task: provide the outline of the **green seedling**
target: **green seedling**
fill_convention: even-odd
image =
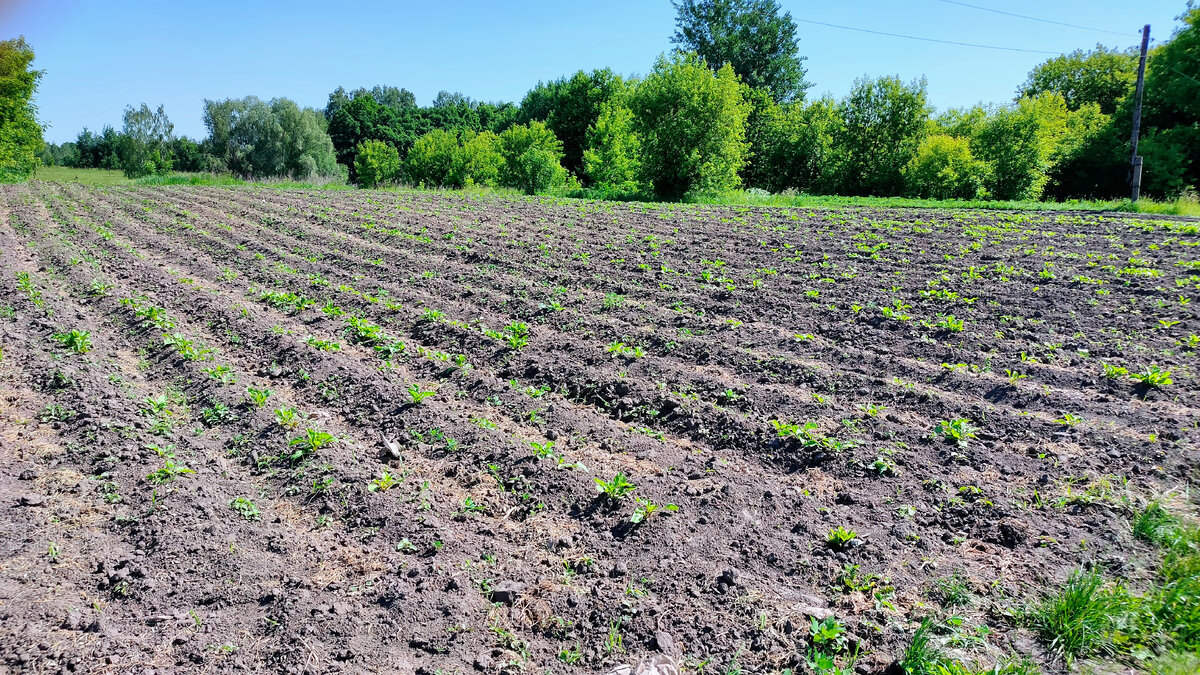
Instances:
[[[334,442],[337,439],[332,435],[327,433],[313,428],[306,428],[305,435],[294,439],[289,442],[289,447],[295,449],[290,457],[293,461],[297,461],[317,452],[320,449]]]
[[[246,391],[247,395],[251,402],[256,407],[263,407],[272,393],[271,389],[265,388],[246,387]]]
[[[195,473],[195,471],[175,462],[173,458],[169,456],[164,456],[164,466],[146,476],[147,481],[155,485],[170,483],[180,476]]]
[[[611,500],[618,501],[622,499],[633,491],[636,487],[623,472],[618,472],[611,481],[606,481],[600,478],[592,479],[597,483],[599,492]]]
[[[976,438],[975,432],[979,430],[967,418],[957,418],[955,419],[939,421],[935,426],[934,430],[934,434],[941,437],[945,440],[960,446],[964,446],[968,443],[970,439]]]
[[[51,337],[65,348],[70,350],[78,354],[84,354],[91,350],[92,344],[90,337],[90,332],[73,329],[69,331],[56,333]]]
[[[420,405],[422,401],[436,394],[436,390],[422,390],[420,384],[414,383],[409,385],[407,390],[410,397],[410,402],[414,405]]]
[[[644,522],[660,510],[673,511],[678,511],[678,506],[674,504],[659,505],[652,502],[649,499],[635,498],[637,506],[630,518],[630,522],[636,525]]]
[[[379,477],[368,482],[368,492],[381,492],[386,491],[395,486],[398,481],[397,477],[391,474],[386,470],[382,470]]]
[[[826,543],[832,548],[839,551],[844,550],[850,543],[858,537],[857,532],[840,525],[828,532],[826,539]]]
[[[1172,384],[1171,372],[1160,367],[1155,364],[1150,366],[1138,373],[1130,374],[1130,379],[1150,388],[1158,388]]]
[[[258,507],[249,498],[241,497],[237,497],[230,502],[230,507],[247,521],[253,521],[258,519],[260,514]]]

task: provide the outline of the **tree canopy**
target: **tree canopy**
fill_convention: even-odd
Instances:
[[[769,92],[775,101],[783,103],[802,99],[809,85],[805,80],[804,57],[799,54],[797,27],[789,12],[781,13],[777,0],[672,0],[677,13],[676,31],[671,41],[683,52],[694,52],[713,68],[718,69],[728,63],[745,84]]]
[[[42,127],[37,118],[37,108],[32,101],[43,73],[30,67],[35,57],[33,50],[22,36],[16,39],[0,42],[0,181],[13,181],[27,179],[40,163],[39,156],[43,146]]]
[[[1103,113],[1112,115],[1121,99],[1134,90],[1139,57],[1135,51],[1110,49],[1098,44],[1095,49],[1090,51],[1077,50],[1071,53],[1049,59],[1033,69],[1018,91],[1018,98],[1034,97],[1044,92],[1054,92],[1062,95],[1068,109],[1074,111],[1089,103],[1098,104]]]

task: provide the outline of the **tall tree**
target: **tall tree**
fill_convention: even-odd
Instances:
[[[897,195],[904,190],[903,169],[915,155],[919,145],[926,134],[930,108],[927,103],[927,83],[923,78],[906,85],[897,77],[882,77],[874,80],[863,78],[858,80],[850,94],[840,103],[839,110],[842,121],[836,140],[838,193],[852,195]]]
[[[563,144],[563,163],[565,168],[577,176],[584,175],[584,154],[587,132],[597,121],[605,104],[623,91],[626,85],[623,79],[609,68],[593,70],[589,73],[581,70],[569,77],[563,77],[549,83],[540,83],[526,95],[522,102],[519,120],[523,124],[532,121],[543,121]]]
[[[641,162],[643,175],[658,197],[665,200],[677,200],[690,193],[715,193],[737,188],[740,184],[739,174],[746,160],[745,124],[750,107],[743,98],[741,85],[729,64],[714,73],[702,58],[693,53],[660,57],[650,75],[630,95],[629,106],[634,116],[633,130],[641,141]]]
[[[36,116],[37,111],[33,98],[43,71],[30,69],[35,53],[22,36],[16,39],[0,42],[0,181],[26,180],[41,162],[38,156],[43,146],[42,127]]]
[[[169,172],[172,166],[171,151],[171,144],[173,137],[173,126],[161,104],[155,111],[143,102],[139,108],[127,107],[124,112],[124,126],[118,146],[118,152],[122,171],[129,177],[138,177]]]
[[[789,12],[781,13],[777,0],[672,0],[677,12],[676,24],[677,28],[672,40],[683,52],[694,51],[715,70],[729,63],[734,71],[747,85],[768,91],[776,102],[785,103],[803,99],[805,90],[810,86],[805,80],[804,57],[799,54],[797,27]]]
[[[1180,18],[1183,23],[1166,43],[1155,49],[1149,60],[1145,86],[1145,115],[1146,143],[1139,145],[1139,153],[1146,157],[1145,186],[1153,193],[1169,197],[1178,196],[1185,188],[1200,189],[1200,8],[1189,2],[1188,9]]]
[[[1032,98],[1043,92],[1055,92],[1062,95],[1069,110],[1074,111],[1089,103],[1097,103],[1104,114],[1112,114],[1122,98],[1132,91],[1135,83],[1138,58],[1134,52],[1110,49],[1098,44],[1095,50],[1087,51],[1079,50],[1049,59],[1033,69],[1018,91],[1018,98]]]
[[[326,132],[326,122],[320,111],[300,107],[289,99],[281,98],[266,102],[252,96],[243,99],[205,100],[204,121],[210,132],[208,143],[217,159],[232,173],[256,178],[282,176],[303,179],[316,175],[328,177],[337,173],[333,143]],[[365,100],[374,102],[368,95]]]

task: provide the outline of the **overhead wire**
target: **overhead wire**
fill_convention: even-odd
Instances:
[[[1123,36],[1128,36],[1129,32],[1122,32],[1079,25],[1070,23],[1030,16],[973,4],[956,0],[939,0],[942,2],[987,12],[1038,22],[1077,29]]]
[[[916,36],[861,28],[793,17],[793,20],[798,22],[872,34],[927,42],[986,49],[1027,53],[1053,55],[1058,55],[1063,52],[1019,48],[1003,46],[982,44]]]

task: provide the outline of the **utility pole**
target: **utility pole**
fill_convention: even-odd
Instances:
[[[1140,58],[1137,77],[1131,141],[1132,148],[1131,171],[1131,179],[1132,201],[1137,202],[1140,195],[1141,181],[1143,165],[1143,158],[1138,155],[1138,146],[1140,130],[1145,72],[1150,31],[1150,25],[1148,24],[1143,27],[1142,36]]]

